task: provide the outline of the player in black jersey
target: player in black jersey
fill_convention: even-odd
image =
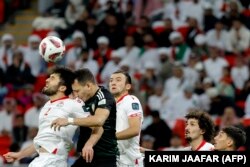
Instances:
[[[64,118],[60,118],[52,122],[52,127],[57,128],[71,124],[80,126],[80,134],[78,140],[77,147],[77,151],[82,153],[82,156],[78,158],[72,166],[73,167],[83,166],[100,167],[116,167],[116,160],[119,153],[117,145],[116,132],[116,103],[114,98],[110,92],[106,88],[98,86],[95,81],[93,74],[87,69],[82,69],[75,71],[75,80],[72,86],[74,94],[85,102],[85,106],[83,106],[86,111],[90,112],[92,116],[85,119],[79,118],[70,118],[68,119]],[[94,127],[97,126],[103,126],[104,132],[99,140],[99,136],[91,135],[92,131],[89,127]]]

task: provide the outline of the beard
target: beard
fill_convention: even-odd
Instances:
[[[48,96],[52,96],[56,94],[60,85],[56,85],[58,86],[53,86],[49,88],[45,89],[47,88],[43,88],[42,93]]]
[[[192,138],[190,137],[185,137],[185,139],[189,144],[192,140]]]

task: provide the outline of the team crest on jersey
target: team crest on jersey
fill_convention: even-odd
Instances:
[[[59,103],[55,106],[59,107],[63,107],[64,105],[64,103],[62,102]]]
[[[137,110],[139,110],[139,104],[137,103],[132,103],[132,109]]]

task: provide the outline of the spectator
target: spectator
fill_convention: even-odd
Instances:
[[[12,34],[4,34],[1,39],[2,46],[0,48],[0,68],[2,68],[5,72],[7,68],[7,67],[12,64],[13,59],[13,55],[15,46],[15,40]]]
[[[14,121],[14,117],[16,113],[17,115],[16,104],[17,106],[15,99],[11,98],[5,98],[3,102],[3,109],[0,113],[0,134],[4,135],[5,134],[9,135],[12,134],[13,125]]]
[[[23,115],[18,114],[18,115],[15,116],[15,124],[13,128],[13,136],[14,142],[18,144],[20,147],[25,140],[26,142],[28,131],[28,127],[24,125],[24,119]]]
[[[34,127],[38,128],[38,120],[40,112],[41,107],[42,108],[46,101],[46,99],[44,95],[39,93],[35,93],[34,95],[33,93],[33,98],[34,106],[33,106],[25,112],[24,119],[24,123],[27,127],[31,128]]]
[[[153,123],[146,128],[143,132],[144,136],[146,134],[154,137],[155,139],[153,149],[156,150],[162,147],[168,147],[170,143],[170,137],[172,133],[171,130],[165,122],[165,121],[161,119],[158,111],[152,111],[151,116],[152,114],[153,119]],[[163,133],[158,133],[159,131]],[[144,147],[143,145],[142,147]]]
[[[223,75],[223,68],[227,66],[228,66],[228,62],[223,58],[219,49],[218,46],[212,45],[214,46],[209,46],[210,57],[204,61],[204,64],[205,70],[209,78],[210,77],[212,79],[215,84],[219,83]]]
[[[98,62],[97,64],[96,60],[93,60],[92,56],[90,54],[90,50],[85,48],[85,49],[83,48],[80,53],[81,55],[76,61],[74,65],[75,65],[74,69],[87,68],[92,72],[95,77],[97,77],[97,76],[99,69]]]
[[[249,47],[250,41],[249,42],[250,36],[250,32],[245,26],[240,19],[234,19],[232,22],[232,26],[229,32],[228,44],[227,51],[232,53],[235,54],[239,54],[244,52]]]

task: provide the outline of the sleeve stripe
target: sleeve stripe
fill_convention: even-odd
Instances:
[[[99,91],[98,91],[97,95],[99,100],[104,99],[105,99],[103,92]]]
[[[130,117],[141,117],[141,113],[135,113],[130,115],[128,116]]]

